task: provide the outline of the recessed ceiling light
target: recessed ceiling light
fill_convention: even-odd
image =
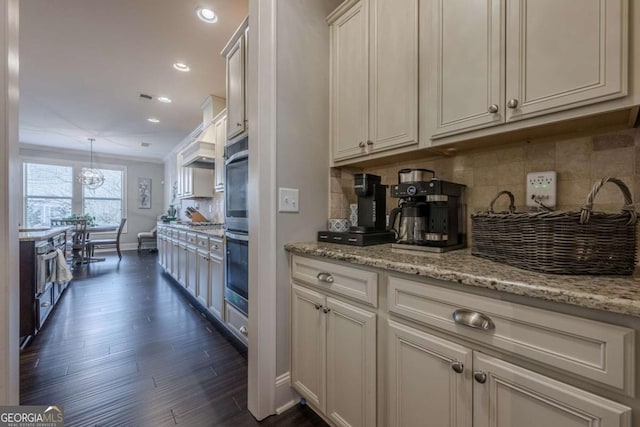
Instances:
[[[171,99],[165,96],[161,96],[157,98],[158,101],[164,103],[171,103],[172,101]]]
[[[155,118],[148,118],[147,120],[152,123],[159,123],[160,121],[159,119]]]
[[[144,147],[149,147],[150,145],[150,143],[146,142],[141,142],[141,146]]]
[[[218,19],[217,15],[210,9],[206,8],[198,8],[196,12],[198,18],[204,22],[209,23],[216,23]]]
[[[175,69],[182,72],[186,72],[190,71],[190,67],[187,65],[183,63],[178,62],[173,64],[174,69]]]

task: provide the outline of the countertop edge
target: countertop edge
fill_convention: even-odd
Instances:
[[[418,276],[447,281],[462,285],[494,290],[500,292],[552,302],[561,303],[601,311],[636,317],[640,317],[640,301],[617,297],[594,294],[578,290],[570,290],[519,281],[510,281],[479,275],[474,275],[440,267],[436,267],[386,260],[380,257],[347,254],[327,248],[321,248],[309,249],[309,242],[304,243],[286,243],[283,248],[288,252],[325,258],[348,263]],[[482,260],[495,265],[504,266],[491,261]],[[519,270],[533,275],[538,273]]]

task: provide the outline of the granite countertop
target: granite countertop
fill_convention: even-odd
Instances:
[[[185,224],[169,223],[170,224],[158,222],[158,226],[164,226],[187,231],[192,232],[206,234],[212,237],[223,238],[225,230],[223,223],[213,224],[214,225],[201,226]]]
[[[640,277],[636,275],[632,276],[617,276],[555,275],[538,273],[524,270],[472,256],[469,250],[461,250],[440,254],[413,255],[391,249],[391,244],[358,247],[321,242],[306,242],[302,243],[286,243],[285,250],[294,253],[328,258],[349,263],[455,282],[459,284],[490,289],[502,292],[598,310],[640,317]]]
[[[70,226],[63,226],[61,227],[55,227],[47,229],[42,230],[26,231],[19,231],[19,241],[35,241],[46,240],[68,230],[74,228]]]

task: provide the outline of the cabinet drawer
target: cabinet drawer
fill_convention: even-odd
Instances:
[[[352,298],[374,307],[378,305],[377,297],[378,273],[331,263],[315,259],[292,255],[291,275],[294,280],[334,292],[341,295]]]
[[[425,283],[417,282],[390,276],[388,280],[388,300],[390,312],[398,314],[429,326],[435,327],[469,339],[577,374],[634,395],[634,330],[609,324],[475,295]],[[493,328],[485,329],[470,327],[454,321],[454,311],[465,310],[486,316],[493,324]]]
[[[248,319],[241,313],[231,305],[225,302],[225,314],[226,324],[229,330],[238,338],[244,343],[248,345]]]
[[[223,239],[214,238],[210,238],[210,251],[211,255],[221,259],[224,257],[224,246],[222,240]]]
[[[195,246],[196,244],[197,235],[194,233],[186,233],[185,240],[186,238],[186,242],[190,244]]]
[[[199,249],[208,251],[209,249],[209,237],[205,235],[198,235],[196,241],[196,245]]]

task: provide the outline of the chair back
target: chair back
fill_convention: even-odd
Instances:
[[[122,232],[127,219],[126,218],[122,218],[118,229],[117,232],[117,234],[116,241],[119,242],[120,238]]]
[[[73,220],[68,220],[66,224],[74,226],[73,239],[73,246],[81,246],[86,244],[87,236],[87,219],[75,219]]]
[[[50,221],[50,225],[53,227],[55,227],[67,225],[66,220],[60,219],[51,219]]]

